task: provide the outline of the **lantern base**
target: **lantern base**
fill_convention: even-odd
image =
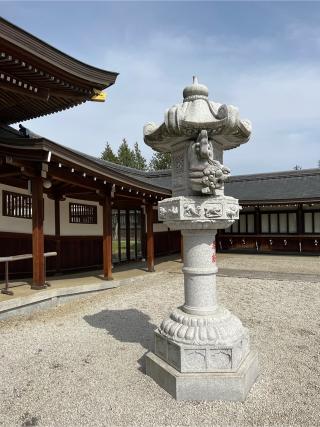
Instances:
[[[258,355],[256,351],[250,351],[236,372],[185,373],[181,373],[150,351],[146,356],[146,374],[151,377],[154,381],[177,400],[212,401],[222,400],[225,401],[244,401],[251,388],[255,382],[258,375]]]

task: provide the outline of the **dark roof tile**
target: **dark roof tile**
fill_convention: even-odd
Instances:
[[[310,169],[285,171],[268,173],[232,176],[225,185],[225,194],[237,198],[241,201],[270,201],[316,199],[320,199],[320,168],[316,169]],[[149,171],[143,171],[109,162],[81,152],[76,150],[65,147],[68,150],[98,165],[122,174],[132,178],[145,184],[150,184],[163,190],[171,190],[172,186],[171,179],[171,170]],[[33,138],[24,138],[18,131],[8,126],[4,126],[0,128],[0,139],[12,140],[12,144],[25,141],[26,145],[31,145]]]
[[[252,201],[283,200],[315,199],[320,198],[320,169],[307,169],[296,171],[286,171],[262,174],[244,175],[231,177],[225,186],[225,194],[229,195],[245,201]]]

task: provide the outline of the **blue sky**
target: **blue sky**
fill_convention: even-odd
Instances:
[[[320,2],[240,2],[84,2],[0,2],[1,16],[76,58],[93,65],[120,73],[116,84],[108,90],[107,103],[87,103],[72,110],[26,122],[25,126],[55,141],[93,155],[99,155],[108,141],[115,151],[124,136],[130,144],[138,141],[146,157],[151,158],[151,150],[143,144],[142,127],[148,121],[162,122],[165,109],[181,101],[183,88],[191,82],[193,75],[197,75],[200,82],[208,86],[211,100],[236,105],[242,117],[252,120],[253,134],[249,143],[237,149],[226,152],[224,162],[236,174],[288,170],[297,164],[305,168],[317,167],[320,156],[320,109],[319,105],[320,83]]]

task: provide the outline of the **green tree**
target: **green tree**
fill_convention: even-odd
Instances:
[[[136,169],[145,170],[147,169],[147,164],[146,160],[142,155],[138,142],[137,141],[134,145],[134,166]]]
[[[119,164],[130,167],[135,167],[135,154],[133,150],[131,150],[125,138],[122,141],[121,145],[119,147],[117,155]]]
[[[149,169],[152,170],[160,170],[167,169],[171,168],[171,153],[163,153],[155,152],[153,155],[151,160],[149,164]]]
[[[118,149],[117,154],[114,153],[109,143],[107,142],[104,150],[101,154],[100,158],[107,161],[126,166],[142,170],[147,170],[147,161],[143,156],[140,149],[139,144],[136,142],[133,149],[130,148],[128,144],[126,139],[124,138]]]
[[[107,142],[104,150],[101,154],[100,158],[103,160],[109,161],[113,163],[118,163],[118,161],[117,157],[114,153],[109,143]]]

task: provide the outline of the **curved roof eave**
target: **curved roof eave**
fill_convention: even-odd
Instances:
[[[98,158],[96,162],[92,156],[87,156],[86,154],[70,149],[45,138],[39,137],[41,138],[19,140],[15,141],[12,139],[3,143],[0,142],[0,145],[12,149],[22,150],[25,149],[34,150],[51,151],[52,155],[60,159],[79,166],[89,171],[106,179],[118,181],[119,183],[145,190],[151,192],[166,195],[171,195],[171,190],[151,184],[141,179],[133,177],[129,174],[117,171],[113,168],[109,168],[107,164],[105,166]]]
[[[22,49],[43,62],[51,64],[54,67],[83,80],[99,85],[101,90],[115,83],[118,73],[101,69],[84,63],[66,54],[24,30],[0,17],[0,38],[5,40],[18,49]]]

